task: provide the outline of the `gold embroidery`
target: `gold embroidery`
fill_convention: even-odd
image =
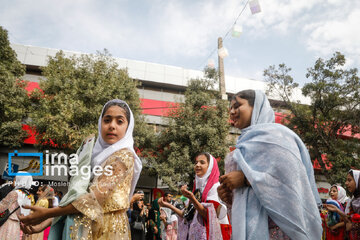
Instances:
[[[103,169],[107,166],[111,166],[113,171],[111,177],[104,174],[94,178],[93,182],[90,187],[90,193],[85,194],[78,199],[72,202],[73,206],[83,214],[78,216],[74,220],[75,225],[71,232],[72,234],[71,239],[79,239],[79,232],[82,239],[131,239],[128,220],[126,211],[129,207],[129,197],[134,168],[134,158],[132,152],[127,149],[123,149],[111,155],[102,165]]]
[[[73,240],[91,240],[92,238],[92,225],[91,227],[92,222],[91,219],[85,216],[81,215],[78,215],[74,217],[74,226],[70,226],[70,238]]]
[[[104,215],[104,219],[103,224],[96,226],[95,225],[96,233],[95,235],[94,233],[94,239],[113,239],[112,237],[116,236],[116,239],[131,239],[128,220],[126,212],[126,210],[123,210],[115,212],[110,212]]]

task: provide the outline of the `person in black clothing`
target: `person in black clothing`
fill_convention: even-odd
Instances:
[[[131,225],[130,223],[131,230],[131,234],[132,240],[144,240],[145,238],[145,221],[146,217],[144,211],[143,201],[136,201],[133,206],[133,210],[131,212]],[[136,229],[135,226],[137,223],[135,222],[141,222],[141,229]]]
[[[147,224],[146,240],[161,240],[160,236],[158,233],[159,230],[156,224],[156,210],[155,210],[151,208],[150,207],[148,215]]]

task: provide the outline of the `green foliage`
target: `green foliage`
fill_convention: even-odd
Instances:
[[[129,105],[133,112],[135,120],[135,129],[134,133],[136,145],[141,146],[151,139],[151,133],[141,117],[140,102],[137,87],[138,83],[129,77],[126,70],[120,69],[106,50],[102,53],[98,53],[95,55],[82,55],[79,57],[74,57],[66,58],[62,51],[58,52],[55,57],[50,57],[47,67],[42,68],[44,76],[47,80],[41,80],[40,85],[41,91],[34,91],[31,96],[35,106],[31,115],[32,120],[31,124],[39,134],[37,137],[39,144],[36,146],[41,149],[48,148],[55,145],[59,149],[70,152],[75,150],[79,146],[82,139],[92,133],[97,133],[98,119],[104,104],[109,100],[116,98],[126,101]]]
[[[288,74],[291,70],[291,68],[287,68],[285,64],[283,63],[284,64],[279,64],[279,68],[278,69],[273,65],[268,68],[269,69],[264,70],[264,75],[267,82],[269,82],[269,87],[267,90],[267,94],[275,92],[275,94],[276,94],[281,97],[284,102],[291,104],[291,97],[293,93],[292,90],[297,87],[298,87],[298,84],[294,82],[293,78]]]
[[[188,87],[185,93],[185,103],[179,103],[178,108],[174,109],[171,113],[168,126],[159,136],[159,150],[152,160],[151,164],[156,172],[167,185],[172,189],[177,189],[179,183],[192,185],[194,177],[194,159],[197,153],[204,152],[209,152],[216,158],[224,159],[225,155],[228,150],[228,146],[226,140],[229,130],[228,115],[228,102],[219,99],[219,93],[212,90],[213,86],[216,82],[216,78],[217,74],[214,74],[213,70],[206,69],[204,79],[193,79],[189,81]],[[223,166],[223,160],[218,164]]]
[[[8,37],[7,31],[0,26],[0,145],[6,146],[10,148],[16,148],[21,147],[23,141],[27,136],[26,132],[22,130],[22,124],[27,116],[27,112],[30,102],[25,88],[27,84],[25,81],[19,80],[25,73],[25,67],[17,60],[15,51],[11,49]]]
[[[296,86],[292,78],[288,73],[291,69],[287,68],[284,64],[280,64],[278,70],[273,66],[264,71],[264,75],[269,83],[269,92],[274,93],[280,96],[292,112],[287,119],[287,126],[298,133],[308,147],[312,159],[320,159],[325,155],[327,160],[323,161],[318,161],[321,167],[322,172],[327,178],[330,183],[344,183],[346,174],[350,168],[355,168],[360,169],[360,142],[358,138],[344,136],[345,132],[351,132],[352,135],[360,133],[360,84],[357,68],[349,69],[344,69],[345,61],[345,57],[341,53],[337,52],[328,60],[318,59],[315,63],[314,67],[308,69],[307,78],[311,78],[311,82],[304,85],[302,89],[303,95],[311,98],[311,105],[301,105],[297,103],[291,102],[291,96]],[[332,168],[328,171],[326,166],[332,164]]]

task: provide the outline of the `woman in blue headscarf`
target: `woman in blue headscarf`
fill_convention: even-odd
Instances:
[[[228,203],[232,203],[232,217],[233,239],[244,239],[248,240],[269,239],[321,239],[322,229],[318,207],[321,203],[314,178],[313,168],[309,154],[304,144],[296,134],[285,126],[274,123],[275,116],[268,100],[262,91],[247,90],[237,93],[232,99],[230,107],[230,116],[233,126],[243,130],[237,141],[236,148],[231,154],[230,158],[236,170],[219,177],[221,184],[218,190],[220,197]]]

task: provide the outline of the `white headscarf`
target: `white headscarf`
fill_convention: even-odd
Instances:
[[[29,190],[31,187],[33,179],[31,175],[17,175],[15,179],[15,189],[19,189],[22,188]],[[29,174],[29,173],[22,171],[17,172],[20,173],[25,173]]]
[[[332,185],[330,189],[333,187],[336,187],[338,192],[338,195],[336,200],[340,202],[342,204],[344,204],[348,199],[347,195],[346,194],[346,190],[342,187],[339,185],[335,184],[333,185]]]
[[[220,199],[217,192],[217,188],[221,185],[220,184],[217,178],[209,181],[214,181],[212,186],[207,194],[206,199],[206,201],[213,201],[218,202],[221,206],[218,216],[220,223],[224,224],[228,224],[227,217],[226,219],[227,214],[227,210],[226,206]],[[195,183],[196,189],[200,189],[201,193],[204,194],[204,191],[209,179],[211,173],[213,169],[215,159],[212,155],[208,153],[208,154],[210,158],[209,162],[209,166],[206,172],[203,177],[197,177],[199,176],[195,175]],[[217,166],[217,169],[213,170],[219,172],[218,167]]]
[[[355,190],[356,192],[359,188],[360,189],[359,185],[360,171],[358,170],[351,170],[350,169],[349,174],[351,171],[356,184]],[[355,202],[355,207],[359,207],[357,206],[360,204],[358,200],[358,198],[357,200],[354,196],[348,201],[345,212],[347,215],[350,211],[350,206],[353,202],[354,200]]]
[[[351,170],[353,174],[354,179],[356,184],[356,189],[359,189],[359,185],[360,171],[358,170]]]
[[[130,198],[131,198],[140,175],[142,167],[142,164],[133,147],[134,143],[133,137],[134,123],[134,118],[131,110],[126,102],[118,99],[114,99],[107,102],[104,106],[100,115],[98,122],[98,137],[95,144],[92,154],[92,161],[91,163],[92,167],[100,165],[110,156],[115,152],[121,149],[126,148],[132,151],[135,160],[134,165],[134,173],[131,185]],[[125,136],[117,142],[113,144],[107,144],[103,139],[101,133],[102,116],[104,112],[105,107],[111,103],[118,103],[126,105],[130,113],[130,118]]]
[[[24,189],[29,190],[31,187],[33,179],[31,175],[17,175],[15,179],[15,188],[16,192],[18,195],[18,203],[20,207],[20,212],[25,216],[26,216],[30,213],[30,209],[26,209],[22,208],[22,206],[27,205],[31,205],[31,200],[27,194],[20,190],[20,189]],[[17,173],[28,173],[26,172],[20,171]]]
[[[200,190],[202,194],[204,190],[208,179],[211,173],[213,166],[213,156],[209,154],[210,156],[209,166],[206,172],[203,177],[197,177],[199,176],[195,175],[195,180],[196,188]]]
[[[38,198],[38,202],[41,199],[45,199],[49,200],[49,199],[53,200],[54,198],[54,189],[48,185],[44,185],[41,190],[42,190],[42,192],[40,196]]]

